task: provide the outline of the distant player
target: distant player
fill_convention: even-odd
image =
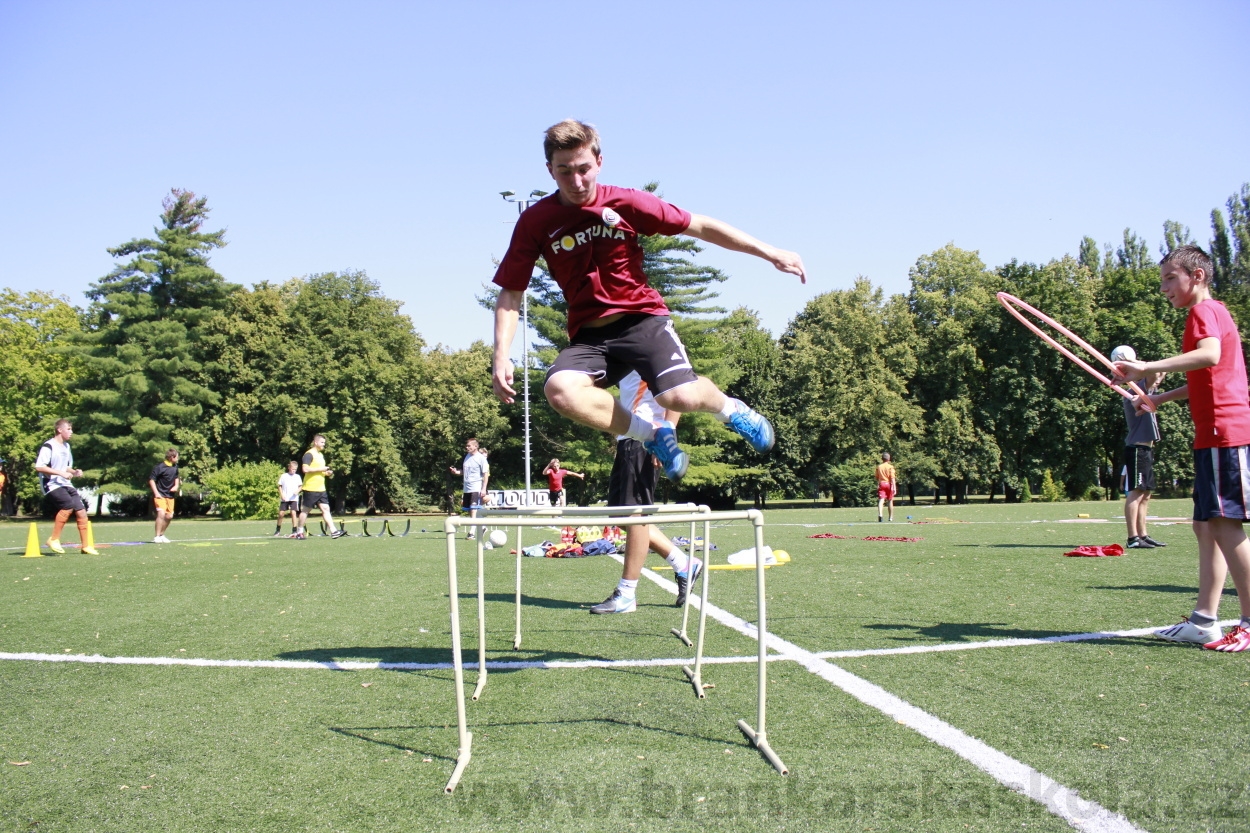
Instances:
[[[296,537],[300,526],[299,514],[301,509],[300,502],[303,480],[297,472],[299,464],[295,461],[289,461],[287,471],[279,477],[277,482],[280,504],[274,538],[282,535],[283,518],[285,513],[289,512],[292,525],[291,537]]]
[[[148,484],[153,496],[155,511],[155,534],[153,542],[159,544],[170,542],[165,533],[173,519],[176,497],[180,490],[180,474],[177,464],[179,457],[177,449],[171,448],[166,451],[165,460],[154,467],[149,476]]]
[[[489,480],[489,465],[485,454],[481,452],[476,438],[471,438],[466,441],[465,449],[466,453],[461,468],[449,467],[450,472],[463,478],[462,509],[469,512],[470,518],[476,518],[478,508],[483,504],[485,490]],[[476,527],[470,526],[466,537],[470,540],[475,539]]]
[[[876,466],[874,473],[878,488],[878,521],[882,523],[883,510],[888,501],[888,518],[889,522],[893,521],[894,498],[897,493],[896,469],[891,462],[891,455],[887,452],[881,455],[882,462]]]
[[[1154,362],[1115,361],[1117,376],[1137,381],[1155,373],[1185,372],[1186,384],[1165,393],[1147,394],[1155,405],[1188,398],[1195,429],[1194,452],[1194,529],[1199,551],[1199,594],[1194,612],[1179,624],[1156,631],[1156,636],[1171,641],[1197,644],[1220,652],[1238,652],[1250,649],[1250,544],[1242,525],[1250,514],[1250,404],[1247,397],[1247,376],[1238,328],[1224,305],[1211,297],[1212,260],[1202,249],[1188,244],[1171,251],[1161,262],[1161,290],[1175,308],[1188,308],[1182,345],[1183,354]],[[1224,636],[1216,621],[1227,574],[1231,573],[1242,613],[1239,624]]]
[[[84,554],[99,555],[98,551],[88,545],[88,519],[85,503],[72,485],[71,479],[82,475],[82,470],[74,468],[72,452],[68,441],[73,434],[72,423],[67,419],[59,419],[55,424],[55,436],[41,446],[36,459],[35,470],[40,476],[40,482],[46,500],[55,512],[53,532],[46,544],[54,552],[63,555],[65,551],[60,542],[60,534],[71,513],[75,516]]]
[[[553,458],[541,473],[548,478],[549,490],[549,502],[551,506],[562,506],[566,505],[563,481],[566,476],[572,476],[582,480],[586,479],[584,474],[563,468],[558,458]]]
[[[310,509],[319,508],[322,518],[330,532],[330,538],[339,538],[345,536],[346,532],[337,528],[333,520],[325,480],[333,475],[333,470],[327,466],[323,453],[326,443],[324,435],[316,434],[311,445],[302,457],[303,483],[303,500],[299,520],[299,528],[295,537],[306,540],[306,521]]]
[[[695,374],[660,294],[647,284],[639,235],[683,234],[736,251],[752,254],[805,281],[804,267],[798,254],[772,247],[720,221],[684,211],[646,192],[597,183],[602,161],[599,133],[588,124],[568,119],[546,130],[544,145],[547,167],[559,190],[523,211],[493,281],[500,288],[495,311],[493,383],[496,396],[505,403],[514,402],[513,367],[509,357],[524,291],[528,287],[536,260],[542,256],[565,297],[570,345],[562,350],[547,374],[544,390],[551,407],[567,418],[592,428],[638,440],[660,459],[666,476],[678,482],[685,474],[689,457],[679,448],[672,425],[655,426],[631,414],[606,390],[633,369],[641,375],[662,407],[675,412],[703,411],[713,413],[761,453],[772,449],[775,434],[769,421],[740,401],[726,397],[709,379]]]
[[[1159,548],[1167,545],[1150,537],[1147,533],[1148,506],[1155,484],[1153,446],[1160,438],[1156,414],[1152,412],[1137,413],[1136,407],[1130,400],[1121,398],[1127,426],[1121,484],[1125,497],[1125,516],[1127,531],[1127,548]],[[1112,361],[1136,361],[1137,355],[1130,345],[1122,345],[1112,350],[1110,357]],[[1163,374],[1154,374],[1145,386],[1146,393],[1155,393]]]
[[[690,586],[702,568],[701,560],[688,555],[674,545],[658,526],[650,525],[635,525],[626,528],[626,550],[622,576],[617,587],[605,601],[590,608],[592,614],[630,613],[636,611],[636,591],[648,549],[660,555],[673,567],[678,591],[676,606],[683,606]],[[654,493],[657,477],[656,461],[638,440],[621,435],[617,440],[616,454],[610,478],[608,498],[608,506],[642,506],[655,504]],[[620,400],[632,413],[647,421],[658,421],[666,416],[637,372],[632,372],[620,381]]]

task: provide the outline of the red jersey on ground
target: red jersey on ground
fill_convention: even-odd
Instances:
[[[664,315],[669,312],[660,294],[649,286],[642,268],[643,254],[637,235],[678,234],[690,227],[691,214],[644,191],[598,184],[593,202],[584,206],[564,206],[557,193],[540,200],[520,215],[507,251],[492,282],[503,288],[521,292],[528,287],[537,257],[544,257],[550,272],[563,293],[568,306],[568,331],[571,338],[585,322],[617,313]]]
[[[562,490],[564,478],[570,471],[562,468],[557,470],[549,470],[547,474],[549,485],[549,491],[557,491]]]
[[[1186,372],[1190,408],[1195,427],[1194,449],[1250,445],[1250,394],[1241,341],[1236,324],[1222,302],[1209,299],[1193,306],[1188,313],[1181,350],[1188,352],[1194,350],[1200,340],[1214,337],[1220,340],[1221,358],[1216,366]]]

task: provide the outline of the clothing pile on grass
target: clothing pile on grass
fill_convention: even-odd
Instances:
[[[562,529],[559,542],[546,541],[523,549],[523,554],[529,557],[574,558],[590,556],[623,553],[625,548],[625,533],[619,526],[606,526],[602,528],[585,526],[577,527],[566,526]]]

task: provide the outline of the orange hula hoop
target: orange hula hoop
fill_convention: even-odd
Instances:
[[[1114,364],[1090,345],[1058,322],[1025,302],[1005,292],[997,292],[997,298],[1006,310],[1026,327],[1063,355],[1108,387],[1130,401],[1141,396],[1142,408],[1149,412],[1154,412],[1156,408],[1147,395],[1135,382],[1130,381],[1126,384],[1132,389],[1132,393],[1114,382],[1105,375],[1062,345],[1023,315],[1020,310],[1026,311],[1069,339],[1114,372]]]

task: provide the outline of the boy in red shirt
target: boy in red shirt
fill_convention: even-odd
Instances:
[[[542,473],[548,478],[549,486],[549,501],[551,506],[565,506],[565,500],[563,482],[565,476],[572,476],[584,480],[584,473],[580,473],[563,468],[558,458],[553,458]]]
[[[1238,328],[1223,304],[1211,298],[1212,260],[1199,247],[1188,245],[1173,250],[1161,262],[1161,290],[1175,308],[1188,308],[1181,355],[1153,362],[1115,361],[1117,376],[1137,381],[1153,373],[1186,372],[1186,385],[1148,397],[1155,405],[1188,398],[1195,427],[1194,454],[1195,472],[1193,529],[1199,545],[1199,592],[1196,610],[1179,624],[1155,632],[1158,637],[1171,641],[1200,644],[1206,649],[1234,653],[1250,649],[1250,543],[1241,525],[1250,517],[1250,397]],[[1219,603],[1227,574],[1231,573],[1238,595],[1242,620],[1225,636],[1217,623]]]
[[[661,461],[666,477],[680,482],[688,464],[688,455],[678,447],[673,426],[667,421],[656,427],[629,413],[607,390],[632,370],[639,373],[664,409],[682,413],[696,411],[711,412],[763,454],[774,446],[774,431],[769,421],[744,403],[726,396],[707,378],[696,375],[659,292],[649,286],[643,267],[644,252],[638,240],[641,235],[684,235],[759,257],[806,282],[800,255],[775,248],[719,220],[689,213],[646,192],[597,183],[602,161],[599,135],[591,125],[568,119],[547,129],[544,144],[548,170],[559,191],[523,211],[493,281],[500,287],[495,311],[493,385],[497,398],[511,404],[515,395],[510,349],[515,335],[521,301],[540,256],[566,298],[569,342],[548,372],[543,391],[554,410],[582,425],[637,440]]]

